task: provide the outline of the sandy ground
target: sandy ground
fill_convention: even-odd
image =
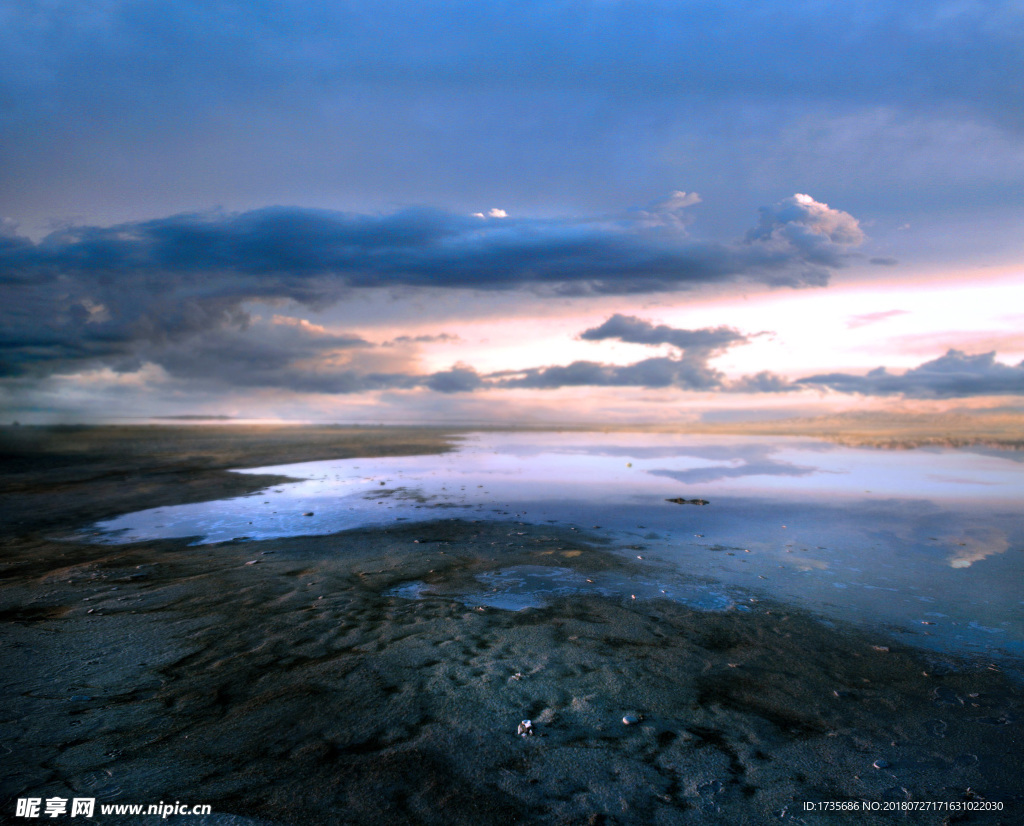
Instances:
[[[585,597],[515,613],[465,604],[449,595],[474,586],[476,574],[514,564],[553,565],[586,571],[638,572],[637,564],[590,537],[546,525],[448,520],[323,536],[190,547],[180,540],[97,547],[59,539],[97,519],[134,509],[245,493],[274,480],[225,473],[223,469],[337,456],[396,455],[447,448],[453,435],[443,431],[261,428],[146,428],[42,430],[1,429],[0,594],[4,658],[0,681],[0,821],[33,822],[14,817],[16,797],[95,797],[98,802],[211,804],[214,816],[162,821],[220,826],[263,824],[523,824],[1024,823],[1024,692],[989,662],[942,661],[880,636],[832,626],[806,613],[761,600],[748,612],[698,613],[672,603]],[[804,803],[868,801],[881,807],[917,803],[1002,805],[1002,811],[813,812]],[[436,592],[418,600],[385,595],[389,589],[415,580],[430,583]],[[515,731],[524,717],[533,720],[536,736],[520,738]],[[98,824],[162,822],[98,815]]]
[[[995,411],[979,410],[924,414],[871,411],[849,412],[817,417],[755,422],[705,423],[689,428],[693,432],[743,435],[813,437],[851,446],[870,446],[891,449],[908,449],[927,446],[943,447],[986,446],[1002,449],[1024,450],[1024,414],[1007,410]]]

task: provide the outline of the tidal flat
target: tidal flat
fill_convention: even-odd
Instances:
[[[217,824],[481,823],[736,824],[788,823],[1019,823],[1024,811],[1023,686],[995,652],[937,651],[904,634],[845,621],[695,569],[684,573],[729,600],[709,605],[644,593],[551,590],[542,602],[513,610],[487,603],[484,585],[500,589],[502,573],[555,568],[567,581],[650,582],[651,563],[604,531],[515,512],[438,509],[318,534],[230,537],[203,544],[186,535],[103,544],[85,536],[95,525],[136,512],[247,496],[255,512],[266,500],[250,495],[291,483],[279,474],[229,472],[312,461],[451,455],[465,435],[453,430],[414,428],[244,427],[3,428],[0,611],[4,624],[2,817],[12,819],[17,797],[93,797],[102,802],[210,804],[214,815],[164,821]],[[958,808],[835,813],[808,810],[804,804],[826,801],[957,804]],[[145,818],[97,816],[96,823],[146,822]],[[516,735],[523,719],[532,720],[534,736]]]

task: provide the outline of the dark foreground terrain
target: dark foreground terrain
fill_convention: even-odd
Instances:
[[[1023,823],[1024,817],[1023,690],[989,661],[942,661],[877,635],[835,627],[786,606],[757,601],[748,612],[699,613],[673,603],[584,597],[518,612],[484,609],[444,596],[468,588],[476,574],[511,564],[557,565],[587,572],[615,569],[629,574],[637,563],[576,532],[529,524],[447,520],[322,536],[196,546],[177,540],[102,547],[65,538],[98,519],[137,509],[249,493],[280,479],[229,474],[226,468],[345,456],[400,455],[449,448],[451,432],[404,429],[214,428],[1,429],[0,594],[4,660],[0,678],[0,821],[39,822],[14,817],[17,797],[91,797],[108,802],[210,804],[213,816],[129,819],[95,813],[98,823],[287,824],[507,824]],[[1003,810],[808,812],[803,804],[828,801],[896,807],[918,804],[1001,806]],[[419,601],[385,594],[390,588],[419,579],[435,589]],[[520,739],[515,730],[524,717],[533,720],[537,735]],[[88,822],[65,815],[44,822]]]

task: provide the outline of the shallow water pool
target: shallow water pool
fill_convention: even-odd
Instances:
[[[651,567],[649,598],[666,597],[717,610],[763,595],[798,603],[832,617],[907,635],[908,641],[942,650],[981,652],[991,656],[1024,657],[1024,519],[1024,453],[986,448],[890,450],[845,447],[811,439],[718,437],[657,434],[550,432],[467,434],[458,450],[446,454],[375,459],[331,460],[238,471],[286,475],[297,480],[235,499],[140,511],[98,524],[91,541],[119,543],[158,538],[191,537],[198,543],[332,533],[350,528],[451,517],[559,524],[606,536],[617,548]],[[558,577],[520,573],[487,585],[496,607],[523,607],[541,602]],[[604,589],[631,598],[629,582]],[[671,503],[674,498],[707,500],[707,505]]]

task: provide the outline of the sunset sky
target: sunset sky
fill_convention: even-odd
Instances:
[[[1024,408],[1024,6],[1014,0],[801,2],[284,2],[11,0],[0,10],[0,416],[31,423],[199,415],[337,422],[662,422],[777,417],[862,409]]]

